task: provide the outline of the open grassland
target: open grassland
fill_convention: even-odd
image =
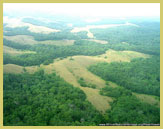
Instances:
[[[59,59],[55,60],[52,64],[46,65],[41,65],[40,67],[45,69],[46,74],[47,73],[51,73],[55,71],[59,75],[66,81],[74,86],[78,87],[82,90],[83,90],[87,97],[88,101],[89,101],[95,106],[97,110],[101,111],[103,114],[107,109],[111,108],[110,104],[108,103],[113,101],[113,98],[105,96],[103,96],[99,94],[99,90],[104,87],[105,87],[105,81],[99,77],[88,71],[87,68],[90,65],[99,62],[108,62],[108,63],[116,61],[124,61],[129,62],[131,59],[140,57],[147,58],[150,56],[141,53],[130,51],[118,51],[108,50],[106,53],[98,56],[78,56],[68,57],[64,59]],[[7,64],[9,65],[4,65],[4,72],[11,73],[22,73],[23,71],[23,67],[15,65]],[[87,83],[96,85],[96,89],[86,87],[82,87],[78,82],[78,78],[83,78],[86,82]],[[37,71],[37,66],[34,66],[30,67],[25,67],[26,71],[31,73]],[[110,86],[116,87],[116,84],[109,82]],[[145,102],[148,99],[144,99]],[[143,96],[147,96],[149,95],[145,95]]]
[[[38,69],[38,67],[36,66],[25,67],[13,64],[7,64],[3,66],[3,69],[4,73],[11,73],[18,74],[22,73],[26,71],[30,73],[33,73],[37,71]]]
[[[3,46],[3,52],[4,54],[8,54],[14,56],[24,54],[31,53],[35,54],[37,52],[31,51],[23,51],[12,48],[7,46]]]
[[[98,89],[94,89],[86,87],[80,87],[81,90],[83,90],[87,97],[88,101],[90,101],[92,104],[93,105],[97,108],[96,109],[103,113],[105,113],[106,110],[111,108],[110,104],[108,104],[114,100],[110,97],[104,96],[103,96],[99,94],[99,90]]]
[[[109,49],[111,50],[106,51],[106,53],[98,56],[73,56],[72,58],[81,65],[86,67],[92,64],[99,62],[109,62],[107,63],[114,62],[129,62],[132,60],[130,59],[137,58],[149,58],[150,56],[145,54],[133,51],[116,51]]]
[[[133,51],[118,51],[110,50],[108,51],[104,54],[100,56],[97,56],[97,58],[99,58],[103,60],[104,61],[109,62],[107,63],[114,62],[122,62],[120,61],[125,62],[130,62],[131,59],[136,58],[142,58],[140,57],[145,58],[149,58],[150,56],[145,54]]]
[[[52,40],[40,41],[36,41],[32,36],[24,35],[17,35],[15,36],[4,36],[5,39],[18,43],[23,44],[33,45],[36,44],[41,44],[56,45],[61,46],[62,45],[66,46],[67,45],[73,45],[75,41],[76,40]]]
[[[4,73],[12,73],[16,74],[23,73],[23,67],[18,65],[12,64],[7,64],[3,66],[3,69]]]
[[[91,39],[87,39],[85,40],[92,41],[93,41],[100,44],[108,44],[108,42],[104,40]]]
[[[53,45],[62,46],[73,45],[75,41],[76,40],[47,40],[45,41],[39,41],[38,44],[44,44]]]

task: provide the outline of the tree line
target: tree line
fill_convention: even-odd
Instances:
[[[101,63],[95,64],[89,67],[88,69],[95,74],[108,81],[112,81],[132,91],[140,93],[149,94],[153,95],[160,96],[160,57],[158,56],[153,56],[150,58],[145,59],[143,58],[139,58],[131,60],[131,62],[114,62],[109,64],[107,63]]]
[[[32,53],[24,54],[13,56],[6,54],[4,54],[4,64],[8,64],[10,63],[19,65],[24,66],[30,66],[34,65],[47,64],[52,63],[54,59],[59,58],[64,58],[69,56],[80,55],[85,55],[92,56],[99,55],[105,53],[106,50],[108,50],[108,47],[94,42],[93,41],[79,40],[75,41],[74,45],[68,46],[64,46],[46,45],[42,44],[32,45],[27,45],[19,44],[5,39],[3,40],[4,44],[4,45],[17,49],[34,51],[37,53]]]

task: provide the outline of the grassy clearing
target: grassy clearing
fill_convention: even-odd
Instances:
[[[88,101],[89,101],[95,106],[97,110],[101,111],[103,114],[109,107],[110,109],[110,106],[108,102],[111,102],[112,100],[112,98],[104,96],[101,96],[99,93],[99,88],[103,87],[105,84],[105,82],[101,79],[93,74],[89,72],[88,72],[86,68],[84,70],[84,67],[79,64],[74,60],[69,60],[69,58],[66,58],[66,59],[55,62],[54,63],[51,67],[55,66],[54,67],[57,73],[68,82],[73,85],[80,88],[82,90],[83,90],[87,97]],[[93,84],[96,84],[98,89],[95,89],[80,86],[80,85],[77,80],[78,80],[79,77],[83,77],[87,83],[90,82]],[[48,66],[44,68],[47,69],[49,69],[49,66]],[[99,84],[101,83],[103,85],[97,85],[99,82]]]
[[[158,97],[156,99],[156,96],[149,95],[143,94],[133,93],[135,96],[143,102],[150,104],[155,106],[160,107],[160,101]]]
[[[122,62],[120,61],[126,62],[130,62],[131,59],[136,58],[142,57],[143,58],[148,58],[151,56],[142,53],[131,51],[116,51],[109,49],[111,50],[106,51],[106,53],[98,56],[73,56],[73,59],[77,62],[82,66],[86,67],[92,64],[99,62],[109,62],[107,63],[114,62]]]
[[[23,44],[27,44],[32,45],[37,44],[41,44],[56,45],[61,46],[64,45],[62,46],[73,45],[75,41],[76,40],[53,40],[39,41],[33,40],[35,39],[31,36],[25,35],[18,35],[14,36],[4,36],[5,39],[18,43]]]
[[[104,40],[100,40],[92,39],[86,39],[89,41],[93,41],[97,43],[104,44],[108,44],[108,42]]]
[[[108,104],[114,100],[110,97],[104,96],[103,96],[99,94],[99,90],[98,89],[94,89],[86,87],[80,87],[81,90],[83,90],[87,97],[88,101],[90,101],[92,104],[93,105],[95,106],[97,110],[102,111],[100,112],[105,113],[106,110],[111,108],[110,104]]]
[[[32,53],[35,54],[37,52],[31,51],[23,51],[12,48],[7,46],[3,46],[3,52],[4,54],[8,54],[14,56],[28,53]]]
[[[26,72],[33,73],[34,73],[39,69],[41,68],[37,66],[29,66],[24,68],[28,71]],[[23,71],[24,71],[24,70],[23,69]]]
[[[70,61],[68,58],[64,63],[64,64],[67,68],[70,72],[71,71],[78,81],[79,78],[83,78],[86,82],[87,83],[93,84],[97,86],[97,89],[103,88],[105,85],[105,81],[100,78],[97,76],[88,71],[85,66],[81,65],[80,62],[76,61],[76,59],[75,57],[73,61]]]
[[[120,51],[108,50],[106,53],[100,56],[95,57],[97,58],[104,59],[102,60],[109,63],[112,62],[122,62],[120,61],[126,62],[130,62],[131,59],[136,58],[142,57],[143,58],[149,58],[150,56],[145,54],[133,51]]]
[[[12,64],[7,64],[3,66],[3,69],[4,73],[15,73],[16,74],[23,73],[23,67],[18,65]]]
[[[10,73],[19,74],[25,72],[24,69],[24,67],[26,71],[30,73],[33,73],[37,71],[38,69],[38,67],[36,66],[25,67],[13,64],[5,64],[7,65],[3,65],[3,69],[4,73]]]
[[[87,97],[88,101],[89,101],[95,106],[97,110],[101,111],[103,114],[107,109],[111,108],[109,102],[112,102],[113,100],[111,97],[103,96],[99,94],[99,89],[105,87],[106,84],[104,80],[88,71],[87,68],[90,65],[99,62],[99,61],[104,62],[122,61],[128,61],[128,62],[133,58],[139,57],[143,57],[146,58],[150,56],[136,52],[128,51],[116,51],[110,50],[105,53],[105,54],[97,56],[75,56],[66,58],[62,60],[58,59],[53,62],[52,64],[46,65],[41,65],[40,67],[45,69],[46,74],[47,73],[52,73],[54,70],[59,75],[66,81],[74,86],[78,87],[82,90],[83,90]],[[86,81],[86,83],[94,84],[96,85],[96,89],[85,87],[80,86],[77,79],[82,78]],[[37,70],[37,66],[35,67],[26,67],[27,71],[31,72],[35,70]],[[117,86],[115,83],[109,82],[109,83],[112,87],[116,87]],[[14,70],[14,67],[12,67],[12,70]],[[106,57],[107,55],[107,59]]]
[[[53,45],[62,46],[73,45],[75,41],[76,40],[48,40],[44,41],[37,42],[40,44],[44,44]]]

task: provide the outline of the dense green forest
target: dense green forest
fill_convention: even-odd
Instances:
[[[38,125],[42,126],[47,125],[58,125],[62,126],[67,125],[97,125],[102,122],[103,119],[101,114],[86,100],[86,96],[79,88],[75,88],[71,85],[67,83],[61,78],[54,73],[49,75],[45,74],[42,69],[34,74],[28,74],[28,73],[16,75],[14,74],[4,74],[4,98],[3,96],[4,102],[4,125],[25,125],[23,126],[30,125]]]
[[[155,123],[160,123],[160,109],[157,107],[150,105],[149,104],[140,102],[134,95],[132,95],[131,91],[127,90],[124,88],[112,88],[108,86],[101,90],[101,94],[104,95],[114,97],[115,99],[111,105],[112,108],[106,112],[107,116],[104,118],[106,119],[108,118],[109,123],[115,123],[113,124],[120,123],[127,124],[125,123],[131,124],[129,123],[135,124],[139,124],[146,123],[150,124]]]
[[[124,26],[114,27],[106,29],[92,29],[90,30],[94,35],[96,38],[108,41],[110,44],[111,42],[111,48],[115,49],[116,50],[132,50],[144,53],[151,54],[159,55],[160,51],[160,23],[158,22],[144,22],[142,23],[136,23],[137,26]]]
[[[118,84],[126,88],[135,92],[149,94],[153,95],[160,96],[160,57],[158,56],[153,56],[153,57],[145,59],[142,58],[134,59],[130,62],[114,62],[109,64],[107,63],[100,63],[93,65],[88,68],[90,71],[104,79],[104,80],[116,82]]]
[[[33,74],[23,73],[25,74],[4,74],[4,125],[17,125],[21,126],[32,125],[38,125],[42,126],[51,125],[58,125],[62,126],[67,125],[78,125],[82,126],[89,125],[98,125],[102,123],[108,123],[112,124],[117,123],[124,123],[139,124],[146,123],[150,124],[155,123],[159,123],[159,110],[157,107],[144,103],[140,102],[136,97],[132,95],[130,91],[126,90],[123,88],[114,88],[114,89],[106,87],[101,90],[101,94],[104,95],[114,97],[116,100],[112,104],[112,108],[103,115],[99,112],[88,102],[84,93],[78,88],[76,88],[66,82],[54,73],[49,75],[45,74],[43,70],[41,70]]]

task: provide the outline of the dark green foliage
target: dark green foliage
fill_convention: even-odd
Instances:
[[[151,54],[159,55],[160,51],[160,23],[158,22],[148,22],[138,23],[134,23],[139,26],[124,26],[114,27],[106,29],[91,29],[91,31],[94,35],[96,38],[108,41],[113,49],[118,50],[132,50],[144,53]],[[122,43],[124,42],[128,43],[126,44]]]
[[[4,38],[3,39],[3,45],[17,49],[23,50],[27,50],[31,48],[31,46],[29,45],[16,43],[11,41]]]
[[[128,90],[122,87],[119,87],[113,88],[109,86],[107,86],[105,87],[100,90],[100,94],[103,95],[117,98],[123,95],[126,96],[131,96],[132,95],[131,91]]]
[[[43,63],[43,65],[47,65],[54,62],[53,61],[53,60],[48,59],[50,60],[45,60]]]
[[[84,82],[86,81],[82,78],[81,77],[78,81],[79,84],[83,87],[87,87],[95,89],[96,87],[96,85],[94,84]]]
[[[109,86],[105,86],[107,87],[101,89],[100,93],[103,95],[111,97],[114,97],[115,99],[111,105],[111,109],[109,109],[105,115],[106,116],[108,117],[108,123],[129,124],[144,124],[142,123],[150,124],[154,124],[152,123],[159,124],[160,122],[160,110],[159,108],[146,103],[140,102],[139,98],[138,100],[133,94],[132,96],[132,92],[122,87],[117,87],[113,88]]]
[[[151,124],[159,124],[160,122],[160,109],[154,106],[150,105],[149,104],[140,102],[135,96],[131,95],[130,96],[122,95],[117,100],[113,102],[111,110],[108,110],[109,123],[113,123],[130,124],[144,124],[142,123]]]
[[[83,78],[80,78],[78,81],[79,84],[83,87],[87,87],[87,85]]]
[[[96,89],[96,85],[94,84],[88,84],[88,87],[95,89]]]
[[[144,42],[148,42],[145,44],[155,44],[155,45],[159,44],[160,30],[159,31],[160,27],[159,21],[158,23],[149,23],[151,24],[146,23],[142,25],[143,24],[137,25],[140,27],[134,26],[124,26],[114,27],[106,29],[93,29],[91,30],[95,36],[99,39],[107,40],[109,42],[114,43],[118,43],[125,42],[137,45],[140,44],[144,44]]]
[[[4,45],[18,49],[26,49],[37,52],[33,54],[26,54],[14,56],[15,57],[8,55],[4,54],[4,64],[8,64],[10,63],[19,65],[24,66],[26,66],[39,65],[43,63],[47,65],[48,64],[53,62],[53,58],[54,59],[62,57],[64,58],[69,56],[78,55],[84,55],[93,56],[105,53],[105,52],[108,48],[108,47],[91,41],[81,40],[79,40],[75,41],[75,44],[71,46],[64,46],[46,45],[41,44],[33,45],[23,45],[13,42],[4,39]]]
[[[90,67],[89,68],[90,71],[106,80],[112,81],[126,88],[135,92],[149,94],[159,96],[160,94],[160,58],[156,56],[154,56],[148,59],[138,58],[140,59],[133,59],[130,63],[120,62],[119,63],[115,62],[109,64],[107,63],[100,63],[93,65]]]
[[[3,34],[7,36],[21,35],[31,35],[32,33],[28,30],[28,26],[24,26],[26,27],[14,27],[16,28],[4,27],[3,30],[4,30]],[[35,34],[34,32],[33,34]],[[7,32],[6,33],[6,31],[7,31]]]
[[[75,88],[71,85],[67,83],[62,79],[55,74],[46,75],[42,70],[33,74],[27,74],[29,73],[14,75],[16,74],[4,74],[4,95],[3,99],[4,105],[4,125],[15,125],[13,126],[19,125],[24,126],[31,125],[35,126],[36,125],[44,126],[49,125],[58,125],[62,126],[67,125],[97,125],[102,122],[103,119],[99,112],[95,110],[95,109],[86,99],[85,95],[79,88]]]

